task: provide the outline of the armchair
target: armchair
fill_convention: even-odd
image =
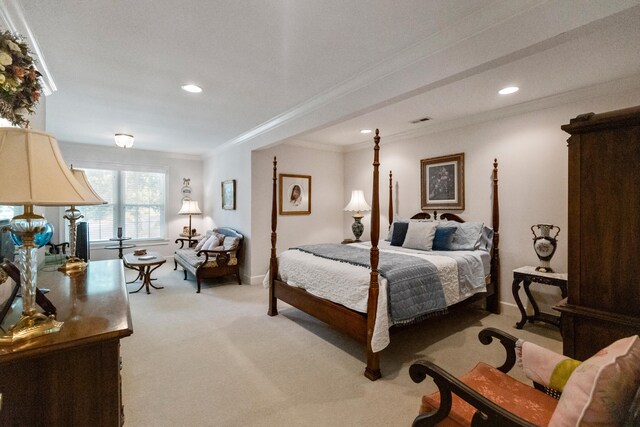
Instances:
[[[208,232],[198,245],[194,248],[179,249],[175,251],[174,257],[175,271],[180,264],[184,271],[184,279],[187,280],[187,271],[195,276],[197,283],[197,293],[201,292],[201,280],[204,279],[224,276],[229,275],[235,275],[240,286],[241,282],[239,267],[239,263],[242,252],[243,235],[230,228],[222,227]],[[211,238],[217,237],[218,245],[214,246],[213,245],[207,246],[207,241]]]
[[[410,377],[418,384],[430,375],[440,391],[428,396],[423,396],[419,415],[414,419],[413,426],[544,426],[596,424],[601,425],[640,425],[640,338],[633,336],[615,342],[586,361],[581,363],[525,342],[494,328],[487,328],[479,332],[479,341],[488,346],[496,337],[506,350],[506,360],[500,367],[495,368],[481,362],[467,374],[457,378],[438,366],[428,361],[415,362],[410,368]],[[532,387],[517,380],[507,374],[518,360],[528,378],[540,379],[564,386],[562,390],[553,390],[546,384],[534,382]],[[536,348],[533,357],[524,355],[527,343]],[[531,368],[532,358],[534,364],[545,363],[549,366]],[[557,376],[567,374],[563,381],[558,381]],[[549,374],[546,378],[540,372]]]

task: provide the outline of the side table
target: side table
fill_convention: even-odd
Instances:
[[[187,248],[190,248],[196,245],[200,239],[200,234],[191,235],[191,236],[183,234],[180,234],[180,237],[175,240],[175,244],[180,243],[180,246],[181,245],[179,249],[183,249],[185,242],[187,243]]]
[[[111,238],[108,240],[113,241],[117,241],[119,245],[112,245],[103,247],[106,249],[114,250],[118,250],[118,254],[120,259],[124,258],[123,257],[123,249],[129,249],[135,247],[135,245],[133,244],[123,244],[123,241],[129,240],[132,238],[130,237],[121,237],[117,238]]]
[[[514,326],[518,329],[522,329],[526,322],[540,321],[551,324],[560,328],[560,317],[545,313],[541,313],[536,302],[531,293],[530,288],[531,283],[539,283],[544,285],[560,287],[562,298],[567,298],[567,273],[547,273],[536,271],[534,266],[525,266],[513,270],[513,274],[514,278],[512,286],[512,293],[521,314],[521,320]],[[523,283],[525,292],[533,308],[534,312],[532,316],[527,315],[526,311],[520,298],[519,293],[521,283]]]

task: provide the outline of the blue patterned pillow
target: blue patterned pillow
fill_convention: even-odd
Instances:
[[[404,242],[407,232],[409,224],[408,222],[394,222],[393,232],[390,245],[395,246],[402,246]]]
[[[450,250],[451,245],[453,238],[453,236],[457,229],[457,227],[442,227],[438,226],[436,230],[435,236],[433,242],[433,250],[437,250],[444,251]]]

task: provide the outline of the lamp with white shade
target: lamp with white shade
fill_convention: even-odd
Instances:
[[[353,216],[354,222],[352,225],[352,230],[356,239],[354,240],[358,242],[364,230],[364,225],[360,222],[363,217],[360,211],[368,211],[372,208],[370,208],[365,199],[364,194],[362,190],[353,190],[351,194],[351,200],[344,209],[346,211],[351,211],[355,212]]]
[[[95,205],[104,204],[108,203],[98,195],[91,186],[83,170],[74,169],[72,164],[70,169],[73,175],[76,179],[87,191],[89,198],[86,202],[80,203],[76,205],[71,205],[65,212],[64,219],[69,220],[69,240],[70,256],[67,260],[58,270],[68,274],[72,274],[76,272],[80,272],[86,269],[87,263],[76,256],[76,222],[84,217],[76,207],[78,205]]]
[[[192,226],[191,217],[193,215],[201,215],[202,213],[198,205],[198,201],[187,199],[184,200],[181,208],[178,214],[181,215],[189,215],[189,233],[185,237],[193,237],[194,233],[192,233],[192,229],[191,224]]]
[[[92,195],[78,182],[64,162],[56,140],[52,135],[28,129],[12,128],[0,128],[0,180],[4,185],[0,186],[0,205],[24,206],[24,214],[13,217],[7,229],[22,243],[17,248],[17,263],[21,273],[22,316],[16,325],[10,329],[8,334],[0,338],[0,343],[8,343],[59,331],[62,325],[52,316],[48,317],[36,311],[37,249],[34,238],[45,229],[47,223],[44,217],[33,213],[34,205],[55,206],[82,205],[92,200]]]

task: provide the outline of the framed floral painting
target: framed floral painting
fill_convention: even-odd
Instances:
[[[280,215],[307,215],[311,213],[311,176],[305,175],[279,174],[279,211]]]
[[[222,205],[222,209],[229,210],[236,210],[236,180],[227,180],[221,182]]]
[[[421,206],[423,210],[433,209],[464,210],[464,153],[456,154],[421,160]]]

